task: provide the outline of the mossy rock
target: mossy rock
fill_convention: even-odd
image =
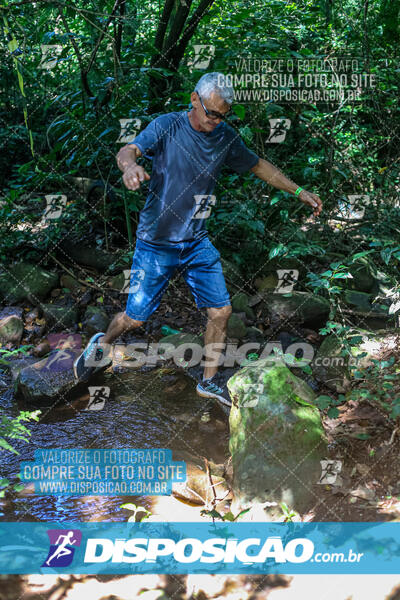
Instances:
[[[293,291],[290,295],[275,293],[264,293],[264,298],[262,301],[262,310],[264,315],[269,317],[273,322],[286,321],[290,319],[298,324],[305,323],[315,324],[316,323],[325,323],[330,311],[330,304],[328,300],[311,293]]]
[[[58,283],[58,274],[47,271],[39,266],[34,264],[22,262],[10,266],[8,271],[0,274],[0,294],[7,302],[12,304],[24,300],[30,300],[37,305],[38,299],[43,299]]]
[[[307,384],[292,374],[285,364],[278,360],[265,359],[241,369],[228,382],[228,387],[233,403],[230,414],[230,439],[229,446],[232,457],[233,471],[233,490],[236,504],[244,507],[256,502],[283,502],[300,513],[311,508],[315,502],[318,492],[313,487],[319,480],[321,473],[320,461],[326,457],[327,445],[319,411],[314,404],[315,394]],[[279,506],[270,510],[271,519],[281,515]]]
[[[228,320],[227,329],[227,333],[228,337],[240,339],[245,338],[247,329],[245,324],[239,315],[235,313],[232,313]]]
[[[53,328],[58,329],[67,329],[73,327],[78,321],[78,310],[76,306],[65,306],[54,304],[42,304],[41,307],[45,318]]]

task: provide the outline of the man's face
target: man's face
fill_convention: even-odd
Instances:
[[[191,101],[195,118],[199,126],[200,131],[210,132],[214,130],[217,125],[221,122],[222,118],[211,118],[207,116],[202,104],[203,103],[204,107],[209,111],[214,111],[223,114],[227,113],[231,106],[216,93],[212,92],[209,98],[203,98],[201,95],[201,101],[197,92],[192,92],[191,97]]]

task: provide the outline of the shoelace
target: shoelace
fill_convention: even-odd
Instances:
[[[220,395],[223,391],[221,388],[214,383],[212,382],[210,382],[204,386],[207,391],[210,391],[216,393],[220,393]]]

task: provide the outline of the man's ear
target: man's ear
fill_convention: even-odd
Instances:
[[[191,99],[192,106],[196,107],[197,106],[193,103],[197,103],[198,101],[198,97],[197,93],[193,91],[190,96],[190,101]]]

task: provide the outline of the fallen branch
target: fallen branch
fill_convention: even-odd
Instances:
[[[103,288],[96,284],[91,283],[81,279],[74,274],[66,267],[56,258],[50,253],[49,254],[50,258],[51,258],[67,273],[71,276],[77,281],[83,285],[91,288],[102,294],[104,294],[104,292]],[[115,305],[119,307],[119,304],[115,299],[110,297],[111,302]]]
[[[52,258],[60,267],[77,281],[80,283],[97,291],[103,291],[100,287],[96,285],[81,279],[74,274],[57,259],[50,253],[49,254],[50,258]]]

